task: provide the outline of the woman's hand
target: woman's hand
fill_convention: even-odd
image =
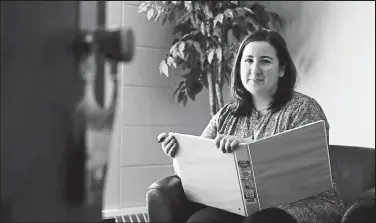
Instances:
[[[249,143],[253,140],[229,135],[218,134],[216,138],[215,139],[215,145],[216,145],[218,149],[222,150],[223,153],[230,153],[234,151],[240,143]]]
[[[164,153],[169,156],[173,158],[174,158],[178,148],[178,145],[176,139],[170,134],[172,133],[162,133],[157,136],[158,143],[161,142],[161,146]]]

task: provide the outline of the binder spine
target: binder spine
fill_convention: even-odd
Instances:
[[[257,211],[260,210],[260,206],[258,200],[256,187],[255,182],[252,165],[252,161],[249,152],[248,145],[245,145],[245,148],[239,149],[235,151],[234,155],[238,173],[238,176],[241,193],[246,216],[248,216]]]
[[[258,207],[258,210],[261,210],[261,206],[259,198],[257,189],[257,185],[254,169],[253,167],[251,151],[249,147],[250,146],[248,143],[247,147],[247,151],[251,162],[251,167],[253,180],[255,193],[254,193],[255,195]]]

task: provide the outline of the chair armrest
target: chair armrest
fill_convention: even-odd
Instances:
[[[341,222],[344,223],[358,223],[375,222],[375,188],[371,188],[359,196],[346,211],[343,217]]]
[[[187,201],[182,186],[180,178],[177,176],[170,176],[154,182],[152,185],[149,186],[146,196],[149,219],[149,222],[185,222],[193,212],[192,211],[192,202]]]

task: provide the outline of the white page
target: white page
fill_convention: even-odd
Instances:
[[[233,154],[225,154],[214,145],[214,140],[196,136],[174,133],[174,135],[178,142],[179,146],[176,156],[173,160],[173,164],[175,171],[182,181],[183,186],[187,199],[196,202],[209,206],[218,208],[244,216],[244,210],[234,158]]]

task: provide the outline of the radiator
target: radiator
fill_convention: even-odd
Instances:
[[[114,222],[121,223],[135,223],[148,222],[148,217],[147,213],[137,213],[135,214],[130,214],[119,216],[115,216],[114,218]]]

